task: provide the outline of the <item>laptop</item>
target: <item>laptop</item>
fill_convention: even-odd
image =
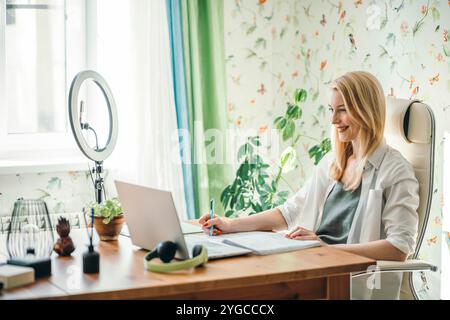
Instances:
[[[196,233],[184,234],[174,203],[171,192],[137,185],[119,181],[115,181],[118,197],[122,205],[129,234],[133,245],[140,247],[147,250],[153,250],[161,241],[171,241],[176,243],[178,249],[175,257],[179,259],[187,259],[192,258],[192,250],[195,245],[200,244],[207,248],[208,254],[208,259],[215,259],[243,255],[251,253],[250,250],[229,245],[213,241],[209,241],[209,236],[203,233],[202,234]]]

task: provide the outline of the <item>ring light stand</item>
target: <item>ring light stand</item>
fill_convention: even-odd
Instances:
[[[118,119],[116,105],[111,90],[103,77],[95,71],[88,70],[78,73],[75,77],[71,85],[69,95],[69,118],[72,131],[77,144],[83,154],[95,163],[93,171],[96,176],[94,184],[96,202],[100,204],[103,202],[104,182],[102,175],[104,171],[103,166],[104,160],[110,156],[114,149],[117,141],[118,133]],[[85,111],[83,100],[80,104],[80,109],[78,109],[78,97],[81,86],[83,82],[92,79],[101,90],[106,100],[108,109],[109,130],[108,139],[105,147],[101,148],[98,145],[97,135],[94,129],[85,121],[84,116]],[[90,243],[87,252],[83,254],[83,271],[86,273],[99,273],[99,255],[94,249],[92,242],[93,230],[89,236]],[[96,137],[96,147],[92,149],[83,136],[83,130],[89,130],[93,131]],[[91,227],[92,229],[94,224],[93,208],[91,214],[92,218]]]

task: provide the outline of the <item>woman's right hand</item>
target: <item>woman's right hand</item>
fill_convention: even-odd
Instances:
[[[205,214],[199,219],[199,223],[200,223],[204,232],[209,235],[210,233],[210,228],[212,224],[214,227],[213,235],[215,236],[220,235],[226,233],[232,233],[233,231],[231,219],[224,217],[220,217],[216,215],[215,215],[213,219],[211,219],[210,214]]]

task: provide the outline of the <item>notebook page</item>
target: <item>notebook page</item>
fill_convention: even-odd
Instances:
[[[219,236],[214,239],[227,244],[237,246],[251,250],[256,254],[262,255],[292,251],[321,246],[320,241],[316,240],[296,240],[285,238],[284,233],[264,232],[248,232],[244,233],[239,233]]]

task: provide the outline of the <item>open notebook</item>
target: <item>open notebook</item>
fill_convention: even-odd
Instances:
[[[218,242],[250,250],[255,254],[264,255],[293,251],[321,246],[320,241],[316,240],[296,240],[285,238],[285,232],[266,232],[256,231],[254,232],[244,232],[211,237],[205,235],[209,241]]]

